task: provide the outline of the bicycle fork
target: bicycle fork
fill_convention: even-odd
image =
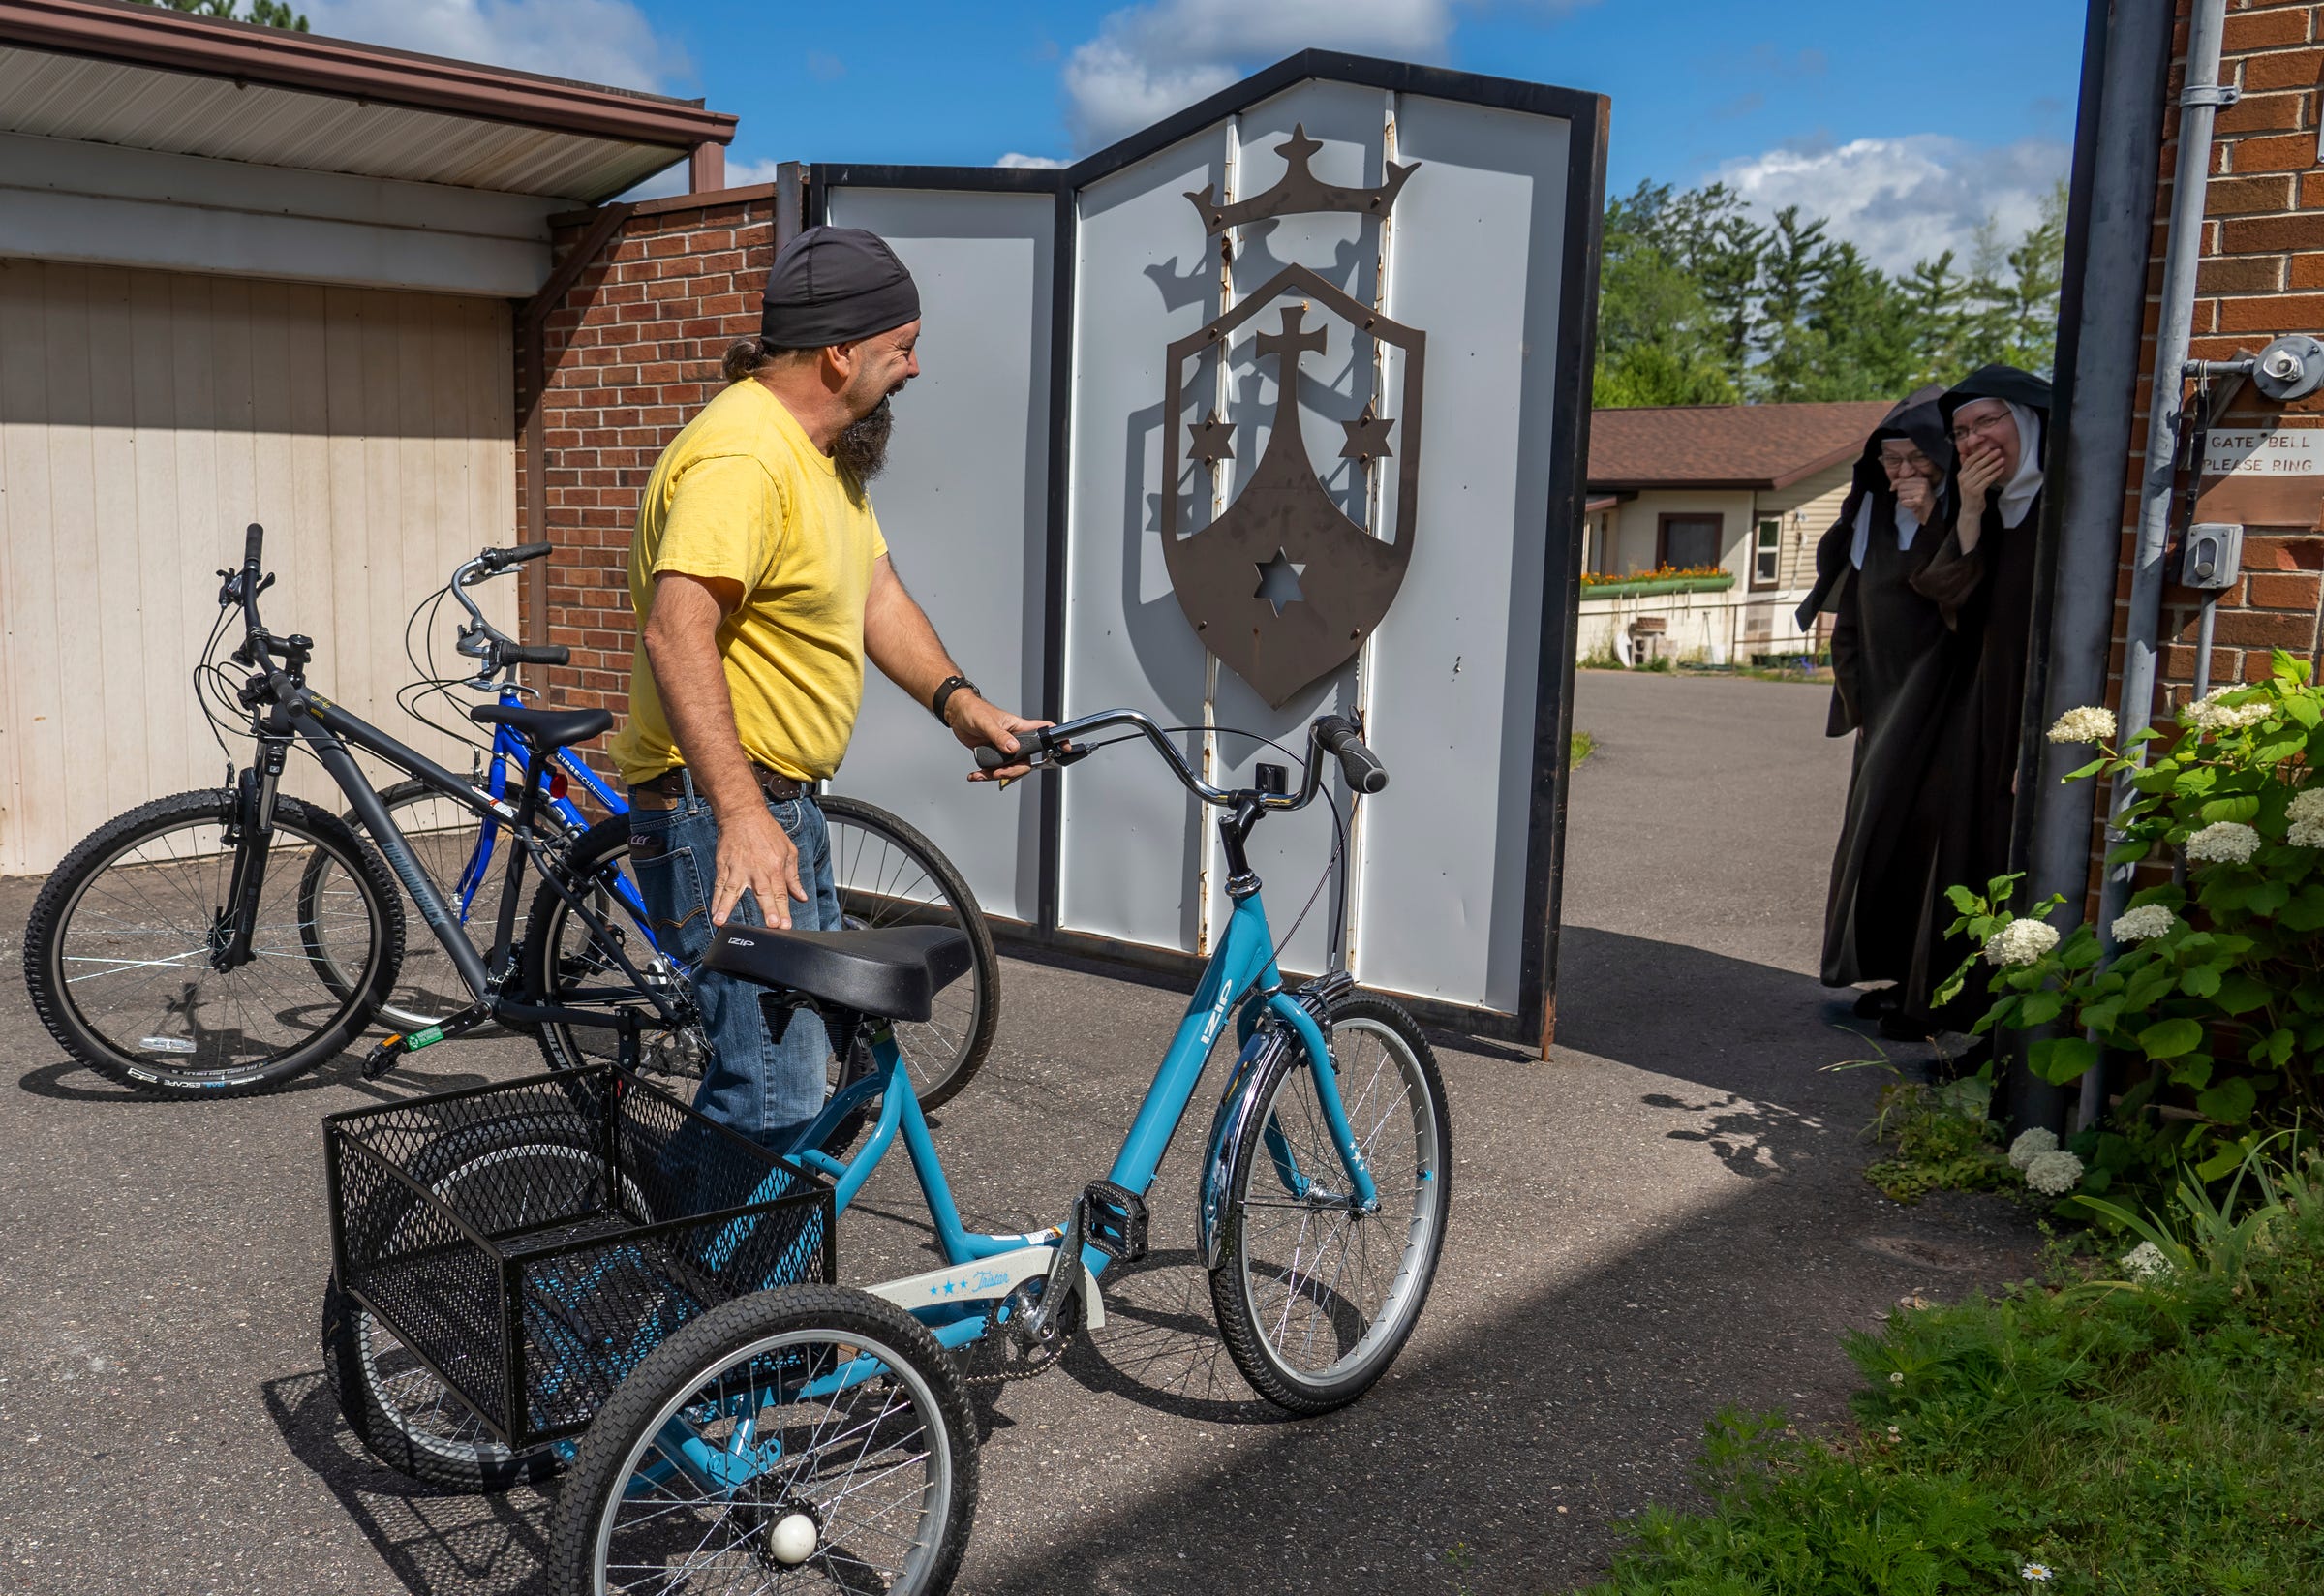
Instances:
[[[237,780],[235,813],[224,839],[235,851],[226,903],[218,907],[209,935],[209,964],[223,973],[250,963],[256,956],[253,945],[260,896],[263,886],[272,837],[279,783],[286,762],[289,738],[262,734],[260,740],[257,763],[241,771]]]
[[[1264,1146],[1285,1193],[1296,1200],[1368,1210],[1377,1205],[1377,1189],[1346,1116],[1324,1027],[1332,1002],[1353,985],[1353,977],[1343,970],[1312,981],[1290,998],[1278,997],[1246,1007],[1238,1025],[1244,1045],[1226,1080],[1205,1149],[1199,1217],[1204,1267],[1216,1269],[1225,1242],[1236,1151],[1249,1119],[1260,1111],[1259,1092],[1285,1049],[1300,1048],[1313,1073],[1316,1097],[1347,1179],[1345,1191],[1329,1191],[1323,1171],[1301,1170],[1290,1143],[1271,1117],[1262,1132]]]

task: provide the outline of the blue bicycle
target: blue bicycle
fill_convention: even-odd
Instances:
[[[963,877],[933,843],[899,816],[858,799],[821,795],[842,910],[850,930],[911,924],[953,927],[970,938],[971,968],[934,1003],[927,1019],[902,1025],[898,1040],[924,1106],[938,1107],[965,1088],[990,1050],[999,1017],[998,957],[988,922]],[[689,970],[657,948],[628,865],[627,805],[620,792],[568,747],[552,751],[537,824],[564,842],[565,870],[648,983],[676,1000],[688,1018],[676,1027],[649,1023],[641,1030],[639,1063],[658,1075],[699,1077],[708,1043],[691,1015]],[[426,698],[462,690],[494,694],[504,708],[522,708],[529,692],[513,680],[517,665],[564,665],[570,657],[563,645],[524,645],[502,633],[472,598],[473,591],[548,548],[529,544],[513,562],[490,550],[459,566],[443,589],[419,601],[407,628],[407,652],[421,676],[398,695],[406,711],[421,721]],[[494,924],[504,824],[415,778],[377,793],[463,926]],[[525,916],[520,957],[527,989],[554,1003],[602,998],[607,981],[626,981],[625,966],[563,893],[543,881]],[[379,1019],[407,1033],[439,1025],[471,1001],[457,970],[440,945],[409,943]],[[477,750],[471,783],[504,805],[521,785],[530,750],[505,722]],[[535,1033],[552,1067],[578,1067],[612,1058],[609,1032],[554,1023]],[[454,647],[476,667],[457,679],[435,667],[433,615],[447,596],[468,612]],[[320,898],[344,883],[319,860],[302,882],[301,910],[309,920],[325,917]],[[833,1087],[869,1069],[868,1054],[847,1060],[834,1054]],[[413,627],[426,628],[425,661],[410,645]],[[430,722],[466,741],[468,727]],[[605,816],[593,824],[578,798]]]
[[[337,1117],[371,1151],[332,1165],[336,1274],[326,1314],[326,1359],[352,1425],[384,1461],[441,1483],[494,1487],[565,1474],[548,1530],[550,1589],[595,1596],[707,1588],[942,1591],[949,1587],[973,1518],[975,1462],[963,1385],[1025,1378],[1054,1366],[1076,1333],[1104,1326],[1103,1276],[1147,1254],[1151,1182],[1230,1025],[1239,1045],[1210,1112],[1193,1224],[1223,1340],[1252,1388],[1294,1414],[1322,1414],[1355,1400],[1387,1371],[1414,1330],[1436,1273],[1450,1210],[1451,1133],[1442,1078],[1428,1041],[1408,1012],[1337,972],[1286,991],[1247,839],[1261,818],[1311,803],[1330,754],[1356,793],[1379,790],[1387,775],[1344,720],[1315,721],[1298,793],[1218,789],[1200,780],[1152,721],[1118,710],[1039,733],[1033,762],[1057,768],[1091,754],[1110,727],[1149,743],[1191,793],[1219,809],[1233,911],[1111,1167],[1047,1227],[1019,1235],[971,1232],[963,1223],[895,1034],[967,969],[965,937],[940,927],[805,934],[729,927],[713,941],[709,967],[763,987],[772,1017],[864,1041],[874,1062],[780,1159],[706,1124],[688,1141],[677,1101],[602,1065]],[[833,1226],[899,1141],[909,1158],[945,1262],[858,1292],[834,1287]],[[872,1131],[852,1157],[819,1151],[830,1124],[875,1108]],[[360,1175],[376,1159],[397,1162],[392,1182]]]
[[[726,929],[707,956],[711,967],[765,986],[770,1005],[869,1036],[875,1069],[834,1097],[792,1159],[829,1182],[841,1213],[899,1139],[906,1151],[947,1263],[869,1291],[905,1311],[941,1346],[968,1350],[971,1381],[1024,1377],[1052,1366],[1077,1329],[1103,1325],[1102,1274],[1147,1252],[1147,1191],[1220,1036],[1232,1022],[1240,1046],[1210,1117],[1195,1222],[1222,1339],[1252,1388],[1294,1414],[1325,1413],[1356,1399],[1384,1374],[1416,1326],[1441,1255],[1449,1205],[1450,1129],[1441,1073],[1420,1025],[1394,1001],[1356,992],[1344,971],[1286,992],[1246,840],[1264,815],[1302,808],[1316,796],[1326,754],[1335,756],[1353,792],[1378,791],[1388,777],[1348,721],[1328,716],[1313,724],[1299,793],[1217,789],[1199,778],[1158,725],[1138,713],[1115,710],[1040,732],[1036,765],[1062,766],[1095,752],[1088,739],[1112,727],[1149,743],[1192,794],[1218,809],[1233,912],[1113,1164],[1049,1230],[997,1236],[965,1229],[894,1037],[892,1018],[916,1013],[965,966],[959,938],[939,930],[810,934]],[[763,1454],[764,1424],[738,1426],[738,1419],[867,1385],[892,1390],[924,1429],[926,1401],[897,1383],[890,1354],[816,1341],[822,1360],[773,1360],[780,1347],[786,1286],[679,1332],[627,1376],[577,1446],[550,1528],[554,1589],[601,1592],[696,1588],[754,1568],[749,1589],[791,1549],[811,1555],[827,1532],[804,1490],[770,1498],[749,1487],[762,1465],[792,1479],[813,1475],[811,1431]],[[826,1125],[877,1100],[877,1120],[852,1158],[813,1151]],[[912,1544],[950,1532],[929,1496]],[[859,1588],[939,1589],[881,1571]]]

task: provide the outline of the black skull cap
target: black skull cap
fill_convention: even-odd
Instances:
[[[780,348],[817,348],[860,340],[905,324],[920,317],[920,295],[909,272],[883,239],[865,230],[821,225],[804,230],[780,250],[770,270],[763,303],[762,338]]]

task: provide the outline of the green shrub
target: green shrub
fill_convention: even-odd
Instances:
[[[2093,1129],[2067,1145],[2086,1166],[2080,1190],[2102,1195],[2124,1182],[2154,1199],[2175,1188],[2183,1167],[2209,1182],[2222,1180],[2276,1129],[2318,1117],[2317,1061],[2324,1048],[2324,786],[2307,780],[2324,761],[2324,691],[2309,684],[2308,665],[2278,651],[2268,682],[2227,688],[2180,712],[2181,735],[2166,744],[2151,729],[2118,749],[2113,716],[2096,708],[2069,711],[2049,733],[2055,742],[2094,742],[2101,755],[2068,780],[2105,776],[2135,790],[2111,864],[2180,850],[2189,863],[2188,886],[2156,885],[2138,892],[2111,929],[2111,960],[2094,926],[2076,925],[2062,936],[2045,922],[2064,901],[2056,897],[2020,916],[2003,907],[2017,877],[1997,878],[1982,895],[1955,886],[1950,894],[1962,916],[1952,929],[1980,944],[1994,1003],[1977,1028],[2069,1029],[2032,1044],[2030,1067],[2055,1084],[2074,1082],[2110,1051],[2142,1069],[2102,1132]],[[1940,998],[1957,990],[1979,965],[1973,954]],[[2152,757],[2142,766],[2127,755],[2143,744]]]
[[[2000,1130],[1989,1118],[1990,1078],[1982,1073],[1936,1087],[1900,1079],[1881,1089],[1871,1136],[1894,1149],[1891,1155],[1866,1166],[1865,1178],[1894,1201],[1911,1204],[1932,1190],[1991,1190],[2010,1185],[2012,1173],[2000,1146]]]

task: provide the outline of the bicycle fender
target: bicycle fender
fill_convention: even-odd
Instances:
[[[1256,1111],[1257,1088],[1270,1062],[1286,1042],[1278,1025],[1262,1019],[1252,1028],[1221,1093],[1205,1146],[1198,1219],[1201,1252],[1206,1270],[1217,1268],[1231,1185],[1233,1152],[1248,1116]]]

